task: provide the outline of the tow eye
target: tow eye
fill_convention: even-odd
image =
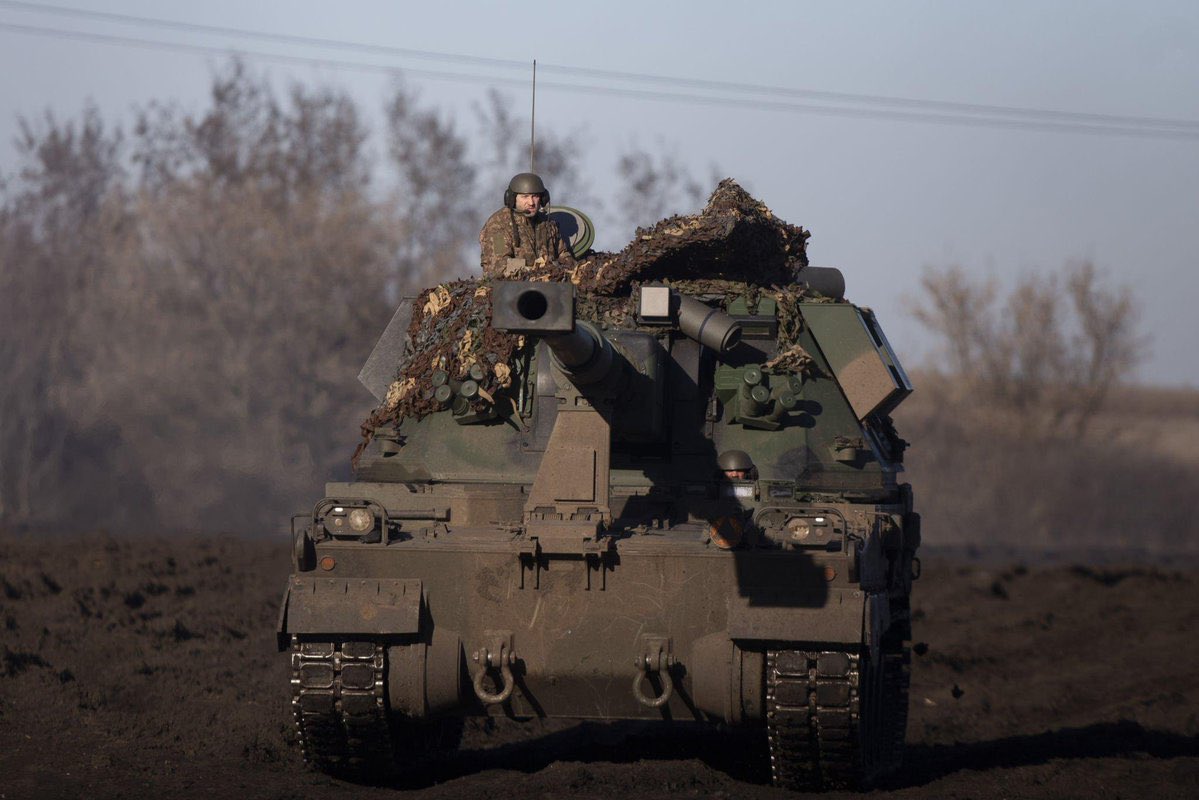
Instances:
[[[486,705],[501,704],[509,699],[515,686],[510,668],[518,659],[513,651],[510,634],[493,635],[492,648],[483,647],[473,652],[472,659],[479,665],[473,680],[473,688],[477,697]],[[483,685],[484,679],[489,670],[499,669],[500,675],[496,693],[488,692]]]
[[[675,662],[671,649],[671,640],[667,637],[645,637],[644,646],[634,660],[637,671],[633,679],[632,692],[637,701],[646,707],[659,708],[668,702],[673,692],[673,681],[669,671]],[[660,694],[656,697],[647,696],[642,690],[642,684],[651,673],[659,676],[662,688]]]

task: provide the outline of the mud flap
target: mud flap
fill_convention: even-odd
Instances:
[[[280,648],[285,648],[292,634],[309,634],[341,637],[366,634],[374,636],[415,634],[419,632],[423,582],[419,579],[386,580],[321,578],[296,576],[291,581],[280,612],[277,634]]]
[[[759,597],[753,598],[734,596],[728,599],[728,637],[739,641],[756,640],[858,644],[862,636],[864,599],[860,590],[834,590],[822,601],[805,604],[790,598],[781,598],[770,604]]]

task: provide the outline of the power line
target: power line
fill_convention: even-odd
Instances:
[[[541,87],[548,90],[614,96],[716,107],[732,107],[753,110],[779,111],[845,118],[887,120],[983,128],[1039,131],[1178,140],[1199,140],[1199,130],[1179,130],[1129,125],[1107,125],[997,118],[898,110],[844,107],[637,89],[578,83],[541,81]],[[428,79],[477,84],[527,86],[525,78],[509,78],[488,74],[427,70],[365,62],[274,53],[250,49],[165,41],[154,39],[0,22],[0,30],[73,40],[115,44],[176,52],[182,51],[211,54],[240,54],[286,63],[343,68],[387,74],[406,74]]]
[[[106,34],[49,27],[0,22],[0,30],[5,30],[71,40],[123,45],[172,52],[182,51],[207,54],[246,55],[279,62],[353,69],[376,73],[415,75],[424,78],[472,83],[486,82],[524,86],[528,85],[526,80],[465,73],[436,71],[362,62],[274,53],[239,47],[229,47],[167,41],[122,35]]]
[[[187,32],[228,35],[246,38],[255,38],[280,43],[337,48],[382,55],[399,56],[491,67],[527,69],[528,63],[512,60],[405,48],[261,31],[117,13],[11,0],[0,0],[0,6],[41,13],[170,29]]]
[[[858,94],[629,72],[542,63],[543,72],[629,82],[662,84],[683,88],[764,95],[941,113],[995,116],[1030,120],[1170,129],[1199,130],[1199,121],[1156,117],[1075,112],[1051,109],[956,102],[880,95]],[[0,0],[0,6],[39,13],[169,29],[194,33],[217,34],[281,43],[347,50],[354,52],[438,61],[448,63],[517,70],[522,74],[529,68],[526,61],[459,54],[261,31],[54,5],[37,4],[20,0]]]

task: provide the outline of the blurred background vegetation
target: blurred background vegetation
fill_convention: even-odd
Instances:
[[[140,109],[129,132],[108,124],[94,108],[67,122],[49,117],[22,125],[22,168],[0,185],[0,409],[0,523],[14,529],[275,532],[319,495],[323,480],[346,476],[359,425],[372,402],[355,377],[401,293],[477,272],[477,227],[499,203],[509,176],[527,167],[528,120],[512,113],[509,100],[493,93],[467,131],[400,84],[386,105],[385,153],[374,154],[360,109],[343,92],[295,87],[283,98],[234,60],[214,78],[208,107],[196,115],[159,103]],[[926,517],[926,541],[970,547],[1111,547],[1193,551],[1199,407],[1193,392],[1132,389],[1126,383],[1145,347],[1132,297],[1088,262],[1018,280],[1008,294],[959,267],[931,268],[910,300],[912,314],[937,334],[944,351],[917,373],[917,392],[897,413],[901,433],[910,440],[909,471]],[[606,206],[627,230],[700,206],[706,189],[660,146],[653,152],[631,144],[612,167],[621,184]],[[586,204],[590,190],[573,166],[579,143],[570,136],[539,129],[537,166],[555,195]],[[855,286],[847,263],[851,297],[863,302],[895,287]]]
[[[398,84],[386,105],[385,153],[371,153],[361,111],[345,93],[294,87],[284,98],[235,60],[214,77],[208,107],[196,115],[158,103],[139,110],[130,133],[109,125],[95,108],[68,122],[49,118],[22,124],[20,173],[5,178],[0,206],[0,372],[0,521],[11,527],[256,531],[280,529],[289,514],[311,503],[324,479],[346,475],[358,428],[373,402],[355,377],[403,292],[478,271],[478,228],[497,206],[511,174],[528,168],[528,125],[498,93],[477,111],[473,135]],[[624,213],[650,223],[684,203],[697,207],[703,199],[668,154],[629,148],[614,168],[638,198]],[[536,166],[559,197],[587,198],[587,191],[574,167],[575,140],[540,130]]]
[[[1049,551],[1070,559],[1168,559],[1199,556],[1199,506],[1192,488],[1199,485],[1199,392],[1138,386],[1131,380],[1150,343],[1139,331],[1138,308],[1127,286],[1112,287],[1092,262],[1078,260],[1055,271],[1019,276],[1005,294],[995,281],[970,277],[962,267],[926,268],[919,289],[907,298],[911,313],[938,336],[942,349],[915,374],[916,392],[896,412],[898,428],[913,444],[906,463],[930,532],[925,539],[935,546],[999,557]]]

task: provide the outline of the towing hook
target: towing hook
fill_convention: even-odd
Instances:
[[[659,654],[658,662],[653,664],[648,656],[640,656],[634,661],[638,669],[633,679],[632,690],[635,699],[644,706],[651,708],[660,708],[668,702],[673,693],[673,682],[668,668],[673,665],[674,658],[663,652]],[[642,690],[641,685],[650,672],[658,673],[662,683],[662,692],[656,697],[647,696]]]
[[[510,698],[514,687],[514,682],[510,666],[516,662],[516,654],[502,647],[500,653],[492,653],[484,649],[473,653],[473,660],[480,664],[472,683],[475,694],[484,705],[502,704]],[[500,689],[497,693],[488,692],[483,685],[484,679],[489,670],[498,667],[500,674],[499,681]]]

